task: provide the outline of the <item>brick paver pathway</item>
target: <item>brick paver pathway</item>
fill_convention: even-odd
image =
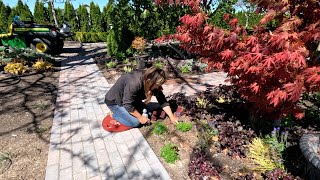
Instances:
[[[119,133],[109,133],[103,130],[101,126],[101,121],[109,111],[103,101],[104,97],[110,86],[101,73],[92,59],[84,59],[84,57],[72,57],[62,62],[62,69],[59,80],[59,89],[54,118],[53,120],[46,173],[46,180],[57,180],[72,179],[76,180],[87,179],[93,180],[100,179],[170,179],[169,175],[151,148],[138,129],[134,129]]]

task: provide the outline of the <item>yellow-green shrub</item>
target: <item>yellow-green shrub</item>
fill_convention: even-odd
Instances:
[[[48,70],[53,68],[53,65],[50,63],[46,61],[40,60],[39,60],[33,64],[32,67],[37,71],[43,71]]]
[[[74,38],[75,40],[86,43],[87,42],[89,43],[93,42],[91,43],[98,42],[106,42],[107,40],[107,33],[105,32],[76,32]]]
[[[283,166],[281,162],[277,162],[276,159],[280,159],[278,157],[282,155],[272,152],[270,145],[264,142],[263,139],[257,137],[253,139],[252,143],[249,144],[249,153],[248,157],[258,166],[253,169],[256,170],[264,172],[270,170],[271,170],[278,168],[282,168],[283,170]]]
[[[14,74],[16,75],[26,73],[24,72],[28,69],[27,68],[22,62],[13,63],[15,62],[11,62],[9,63],[4,67],[4,71],[8,73]]]

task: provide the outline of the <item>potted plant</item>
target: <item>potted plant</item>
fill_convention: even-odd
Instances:
[[[148,57],[149,56],[145,53],[146,43],[146,39],[145,39],[142,37],[135,37],[135,38],[132,42],[132,49],[133,47],[136,51],[135,56],[137,60],[137,69],[144,69],[146,65],[146,61]]]

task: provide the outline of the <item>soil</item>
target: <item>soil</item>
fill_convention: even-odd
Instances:
[[[152,133],[153,127],[155,126],[143,126],[140,130],[143,135],[146,139],[166,169],[169,173],[172,179],[189,179],[187,169],[190,160],[190,156],[193,148],[197,142],[197,133],[194,127],[191,131],[185,132],[181,132],[177,130],[175,125],[172,124],[168,118],[162,120],[157,120],[164,122],[169,131],[163,135],[156,135]],[[173,164],[166,163],[164,159],[160,157],[160,152],[162,147],[168,143],[172,143],[178,146],[179,152],[180,160],[179,160]],[[185,120],[189,122],[189,120]]]
[[[52,124],[54,109],[57,93],[57,89],[59,74],[59,68],[55,70],[42,73],[29,72],[18,77],[0,72],[0,159],[0,179],[44,179],[45,173],[50,136],[50,131]]]

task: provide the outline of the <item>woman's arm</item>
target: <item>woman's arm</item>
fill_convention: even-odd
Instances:
[[[171,121],[173,124],[177,124],[178,122],[178,117],[173,114],[171,109],[170,106],[167,106],[163,107],[163,109],[169,117]]]
[[[142,124],[144,124],[150,121],[149,120],[147,117],[143,116],[136,110],[132,111],[134,112],[130,112],[130,114],[137,118],[140,122]]]

